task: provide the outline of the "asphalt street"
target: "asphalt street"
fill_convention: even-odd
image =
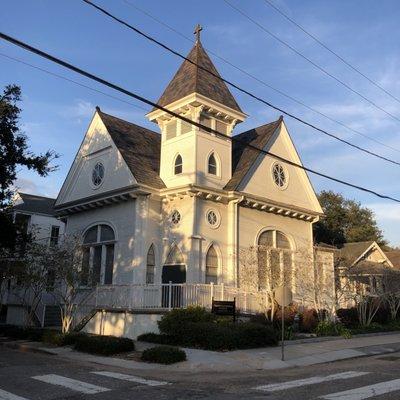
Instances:
[[[368,357],[307,367],[272,371],[247,371],[242,373],[226,371],[222,373],[189,371],[181,372],[154,370],[138,370],[115,368],[98,364],[72,361],[56,356],[7,349],[0,346],[0,400],[38,400],[71,399],[111,400],[122,399],[152,399],[268,399],[303,400],[320,399],[325,400],[400,399],[400,353]]]

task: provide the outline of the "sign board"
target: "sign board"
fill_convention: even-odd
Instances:
[[[284,307],[289,305],[292,301],[292,290],[285,286],[279,286],[275,291],[275,299],[279,306]]]
[[[213,299],[212,302],[212,313],[219,315],[232,316],[235,320],[236,312],[236,308],[235,299],[232,301],[217,301]]]

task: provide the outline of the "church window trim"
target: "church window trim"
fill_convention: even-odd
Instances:
[[[205,214],[205,219],[209,227],[213,229],[217,229],[219,227],[221,222],[221,218],[220,213],[215,209],[211,208],[207,210]]]
[[[175,156],[174,161],[174,175],[181,175],[183,172],[183,161],[182,157],[179,153]]]
[[[211,243],[208,248],[206,252],[205,259],[205,271],[204,280],[205,284],[211,284],[218,285],[220,279],[221,263],[221,256],[219,251],[219,247],[214,243]]]
[[[208,154],[206,158],[206,165],[205,167],[207,176],[214,179],[221,179],[221,163],[220,158],[217,152],[213,149]],[[214,163],[211,164],[210,161]]]
[[[156,259],[155,248],[154,244],[151,244],[148,250],[146,258],[146,284],[154,284],[155,282],[156,266]]]
[[[274,278],[271,274],[273,274],[273,267],[271,263],[274,257],[278,256],[276,260],[279,264],[279,271],[275,271],[280,285],[282,282],[285,265],[286,264],[290,274],[289,285],[293,291],[294,289],[294,254],[295,246],[293,241],[287,234],[276,228],[268,228],[260,231],[256,238],[257,256],[257,268],[258,284],[259,290],[266,289],[269,285],[271,290],[279,285],[275,285]],[[265,277],[265,282],[262,284],[260,283],[262,274],[260,262],[263,263],[267,263],[266,273],[270,275]],[[264,244],[266,245],[260,243],[264,235],[270,235],[270,243]],[[282,246],[282,241],[286,241],[286,247]],[[265,258],[261,258],[263,255]]]
[[[176,209],[174,209],[171,213],[170,218],[171,224],[174,226],[178,226],[181,222],[182,218],[180,212]]]
[[[89,287],[98,285],[107,285],[113,283],[115,256],[116,239],[115,228],[108,223],[103,222],[99,222],[88,227],[82,235],[82,278],[81,287]]]
[[[101,161],[97,161],[93,167],[90,175],[90,179],[91,185],[93,189],[97,189],[102,186],[103,183],[105,179],[105,167],[103,161],[99,160]]]
[[[271,167],[271,169],[272,179],[275,184],[280,190],[284,190],[288,187],[289,181],[289,176],[287,168],[282,164],[278,162],[274,162]]]

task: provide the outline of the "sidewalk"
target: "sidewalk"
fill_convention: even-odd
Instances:
[[[66,347],[60,348],[49,348],[40,343],[17,341],[0,343],[8,347],[39,352],[56,355],[66,358],[99,364],[130,369],[153,370],[157,369],[166,370],[189,371],[187,370],[205,371],[232,370],[277,369],[311,365],[323,363],[373,355],[400,352],[400,333],[390,333],[392,334],[360,336],[349,339],[333,338],[321,341],[316,341],[287,343],[285,347],[285,361],[281,361],[281,347],[271,347],[255,349],[240,350],[228,352],[218,352],[185,348],[188,360],[184,362],[169,366],[163,366],[119,358],[96,356],[78,352]],[[155,346],[153,344],[137,342],[137,350]]]

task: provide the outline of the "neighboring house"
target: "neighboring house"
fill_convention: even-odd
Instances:
[[[55,199],[46,197],[29,194],[25,193],[17,192],[12,209],[13,220],[22,232],[26,234],[31,234],[33,239],[34,240],[44,244],[58,244],[60,237],[64,234],[65,224],[57,217],[54,209]]]
[[[393,250],[389,251],[386,251],[385,254],[386,256],[390,261],[396,269],[400,270],[400,250]]]
[[[234,129],[247,118],[225,83],[185,60],[158,101],[159,105],[224,134],[227,138],[217,136],[177,119],[158,109],[154,109],[146,115],[160,130],[161,134],[108,114],[97,108],[57,199],[55,206],[58,215],[66,219],[66,234],[81,234],[84,249],[82,268],[91,272],[92,280],[83,284],[97,287],[92,298],[93,307],[109,311],[96,313],[86,329],[102,333],[136,335],[139,331],[153,329],[157,316],[139,314],[144,309],[156,310],[191,304],[209,306],[212,298],[236,299],[238,307],[243,313],[260,311],[260,300],[244,286],[246,272],[241,269],[240,254],[247,249],[262,247],[262,256],[282,274],[290,275],[290,286],[295,302],[306,298],[299,290],[298,271],[306,277],[309,299],[313,297],[314,266],[313,225],[323,213],[306,171],[248,147],[244,143],[266,150],[297,164],[301,161],[282,117],[234,136],[241,141],[230,141]],[[219,75],[198,39],[187,58]],[[258,290],[272,284],[256,261],[256,272],[252,277]],[[321,264],[333,277],[333,262],[321,255]],[[115,313],[115,309],[129,311],[137,314]],[[301,272],[295,269],[302,264]]]
[[[375,241],[366,241],[362,242],[346,243],[342,248],[337,251],[335,266],[337,278],[337,285],[336,289],[339,306],[344,307],[354,304],[354,298],[357,293],[369,293],[374,294],[378,292],[382,289],[382,278],[387,270],[396,268],[388,256]]]
[[[21,233],[30,235],[33,241],[37,242],[44,245],[57,245],[62,238],[65,228],[65,223],[57,217],[54,209],[55,199],[25,193],[17,192],[13,202],[13,206],[11,210],[14,221]],[[9,290],[3,311],[3,318],[7,323],[14,324],[22,324],[26,318],[27,310],[21,306],[21,300],[16,292]],[[36,314],[38,324],[43,325],[50,326],[59,324],[59,308],[54,306],[54,300],[52,296],[48,294],[44,294],[40,305],[37,310]]]

